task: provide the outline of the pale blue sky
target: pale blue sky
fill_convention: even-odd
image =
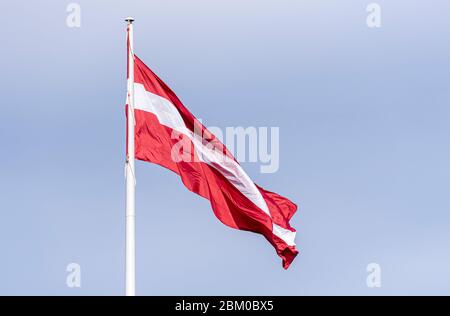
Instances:
[[[301,253],[288,271],[284,271],[272,247],[259,235],[228,229],[215,218],[207,201],[187,191],[176,175],[158,166],[137,162],[137,294],[183,295],[450,294],[450,201],[449,197],[450,163],[450,81],[449,2],[444,0],[428,1],[378,1],[382,8],[382,28],[369,30],[365,22],[367,1],[222,0],[122,1],[78,1],[82,10],[81,28],[66,27],[66,1],[41,1],[32,4],[24,1],[2,2],[1,95],[2,99],[0,186],[2,210],[0,225],[0,294],[121,295],[124,289],[124,109],[126,78],[125,16],[135,16],[135,49],[137,54],[174,89],[186,106],[208,126],[280,126],[280,170],[274,174],[259,174],[259,164],[243,164],[254,181],[297,202],[300,209],[291,222],[298,232],[297,243]],[[66,265],[72,261],[82,265],[82,288],[76,289],[66,287]],[[366,266],[373,261],[382,267],[382,288],[373,289],[366,287]]]

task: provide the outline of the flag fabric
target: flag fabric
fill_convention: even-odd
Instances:
[[[214,213],[221,222],[232,228],[254,232],[263,235],[273,246],[283,262],[283,266],[286,270],[298,253],[295,247],[295,229],[288,224],[298,207],[286,198],[264,189],[253,182],[225,146],[197,120],[168,86],[134,54],[134,83],[134,97],[135,139],[135,158],[139,160],[154,163],[171,170],[180,176],[187,189],[209,200]]]

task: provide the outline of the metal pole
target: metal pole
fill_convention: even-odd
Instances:
[[[127,151],[128,153],[126,159],[126,260],[125,264],[126,276],[126,288],[125,292],[126,296],[135,296],[135,155],[134,140],[135,132],[134,109],[134,61],[133,38],[133,18],[129,17],[125,20],[128,25],[128,104],[127,127]]]

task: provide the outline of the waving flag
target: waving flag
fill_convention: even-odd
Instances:
[[[226,147],[195,118],[182,103],[172,90],[135,55],[129,52],[134,60],[134,82],[128,82],[134,87],[135,155],[136,159],[157,164],[171,170],[179,175],[184,185],[191,191],[209,200],[214,213],[221,222],[230,227],[262,234],[273,246],[283,261],[283,267],[287,269],[297,254],[294,241],[295,229],[290,226],[289,221],[296,211],[298,207],[286,198],[257,186],[249,177]]]

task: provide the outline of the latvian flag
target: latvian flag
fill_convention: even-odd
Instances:
[[[134,103],[135,125],[135,159],[154,163],[171,170],[179,175],[184,185],[191,191],[209,200],[214,213],[221,222],[232,228],[254,232],[263,235],[273,246],[283,261],[283,266],[286,270],[298,253],[295,247],[295,229],[289,225],[289,221],[296,211],[298,206],[286,198],[261,188],[252,181],[233,156],[220,141],[201,124],[166,84],[135,55],[131,54],[134,58]]]

